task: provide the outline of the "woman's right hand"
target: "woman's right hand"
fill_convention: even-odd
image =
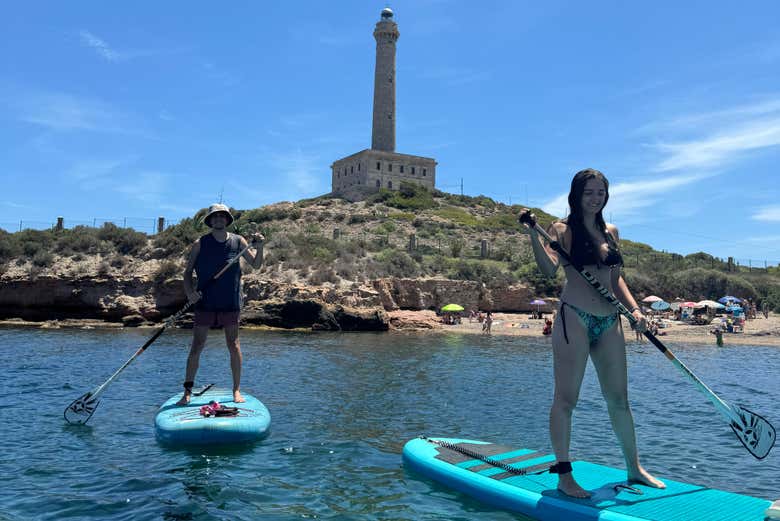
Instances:
[[[535,226],[538,220],[533,212],[529,209],[523,208],[520,213],[518,220],[520,223],[528,227],[528,228],[532,233],[536,233]]]

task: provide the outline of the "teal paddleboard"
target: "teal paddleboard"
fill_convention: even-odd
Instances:
[[[519,512],[541,521],[584,521],[589,520],[614,521],[763,521],[765,512],[771,505],[770,501],[709,488],[665,479],[667,489],[657,489],[643,485],[631,484],[635,491],[620,486],[626,484],[626,471],[583,461],[572,462],[577,481],[593,495],[590,499],[573,499],[557,491],[557,475],[549,473],[547,469],[556,461],[554,455],[480,441],[449,438],[418,438],[407,442],[403,450],[403,461],[406,468],[498,508]],[[520,476],[511,469],[525,469],[528,473]],[[443,446],[434,442],[444,442],[452,447]]]
[[[246,401],[242,403],[234,403],[231,389],[209,389],[199,396],[192,396],[190,403],[184,407],[176,405],[182,394],[174,395],[163,404],[156,415],[155,422],[156,435],[161,442],[171,444],[227,444],[252,442],[265,438],[270,428],[270,413],[263,403],[251,395],[242,393]],[[237,416],[214,417],[203,416],[200,411],[201,406],[205,405],[214,400],[222,405],[239,409]]]

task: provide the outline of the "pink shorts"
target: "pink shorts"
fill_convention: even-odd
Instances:
[[[200,311],[196,310],[194,316],[194,325],[198,327],[216,327],[235,326],[239,325],[240,315],[239,311],[222,312],[206,311]]]

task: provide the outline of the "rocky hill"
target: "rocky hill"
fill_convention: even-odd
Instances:
[[[323,329],[378,330],[392,327],[395,310],[437,309],[453,301],[473,310],[528,311],[533,297],[553,297],[560,289],[562,274],[547,280],[537,270],[524,229],[515,220],[521,207],[502,205],[486,197],[464,197],[405,186],[398,192],[381,192],[362,202],[350,202],[327,196],[295,202],[283,202],[251,210],[235,210],[234,232],[245,233],[250,226],[259,226],[267,238],[264,267],[253,272],[244,266],[245,307],[243,315],[246,324]],[[0,318],[34,320],[86,318],[136,325],[160,320],[183,305],[182,276],[185,255],[190,245],[207,230],[200,222],[203,211],[153,237],[109,224],[100,229],[81,227],[57,231],[27,230],[11,234],[0,231]],[[688,299],[716,297],[729,293],[766,301],[780,308],[780,277],[772,269],[761,272],[737,272],[730,265],[703,253],[686,257],[658,252],[646,245],[624,240],[621,245],[627,260],[624,276],[636,294],[684,294]],[[537,210],[544,225],[555,218]]]

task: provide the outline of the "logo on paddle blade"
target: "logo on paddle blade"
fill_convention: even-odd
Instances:
[[[92,393],[90,392],[76,399],[64,412],[64,416],[67,422],[71,424],[85,424],[91,417],[94,413],[99,403],[97,398],[91,398]]]
[[[766,420],[762,417],[742,407],[735,405],[730,405],[734,415],[730,424],[733,430],[746,449],[758,459],[762,459],[766,457],[775,444],[776,438],[776,432],[773,426]]]

